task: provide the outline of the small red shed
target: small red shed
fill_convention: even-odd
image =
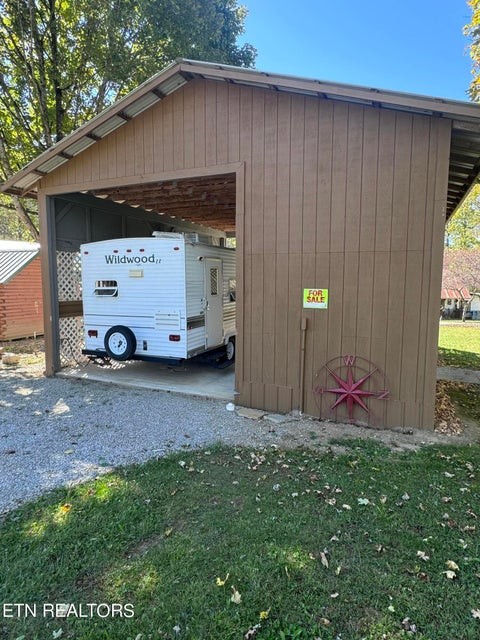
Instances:
[[[34,243],[11,241],[0,241],[0,341],[43,335],[44,329],[41,275],[40,246]]]

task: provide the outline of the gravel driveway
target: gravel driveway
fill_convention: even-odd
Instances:
[[[94,382],[57,378],[45,378],[29,371],[9,370],[5,366],[0,371],[0,513],[57,485],[80,482],[110,470],[114,466],[143,461],[183,447],[196,447],[217,442],[221,439],[235,441],[237,433],[246,436],[254,428],[255,423],[226,410],[225,403],[139,389],[129,389]]]
[[[106,472],[117,466],[162,456],[171,451],[223,442],[231,445],[288,447],[302,445],[328,447],[331,438],[367,436],[395,448],[414,449],[426,442],[460,442],[469,437],[449,437],[426,431],[388,431],[362,428],[354,425],[335,424],[307,418],[271,416],[258,421],[245,418],[227,410],[224,402],[210,400],[143,389],[133,389],[80,380],[42,377],[40,368],[10,368],[0,364],[0,514],[57,486],[81,482]]]

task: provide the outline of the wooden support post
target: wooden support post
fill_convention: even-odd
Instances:
[[[45,375],[51,377],[61,368],[60,359],[60,346],[58,304],[57,272],[56,259],[56,240],[55,217],[53,199],[39,192],[38,199],[40,230],[40,235],[42,274],[42,282],[44,317],[45,359]]]

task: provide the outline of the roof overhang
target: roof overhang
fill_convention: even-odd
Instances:
[[[40,155],[0,186],[1,191],[18,195],[34,195],[39,181],[45,176],[150,107],[159,102],[191,80],[198,78],[241,85],[272,89],[276,91],[317,97],[328,100],[333,100],[448,119],[452,121],[452,132],[447,205],[447,216],[451,215],[475,182],[480,172],[480,105],[472,103],[329,82],[264,72],[225,65],[180,59],[157,74]]]

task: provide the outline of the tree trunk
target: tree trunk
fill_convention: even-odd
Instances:
[[[34,241],[38,242],[40,237],[39,232],[28,214],[20,201],[19,196],[11,195],[17,213],[22,220],[27,226],[32,237]]]

